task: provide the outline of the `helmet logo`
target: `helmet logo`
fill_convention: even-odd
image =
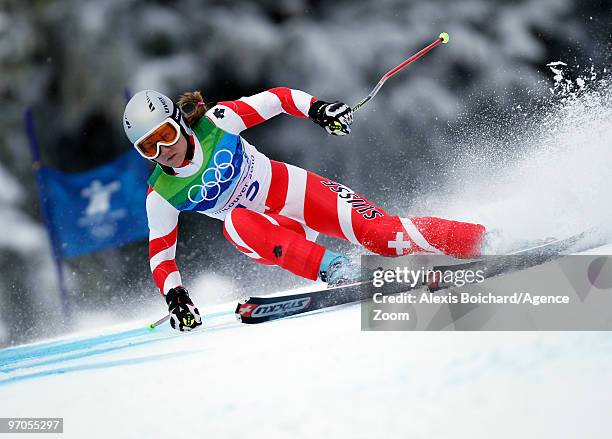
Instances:
[[[148,107],[151,112],[155,111],[155,107],[152,102],[147,93],[146,95],[146,99],[148,103]]]
[[[181,123],[181,113],[179,108],[177,107],[175,107],[175,110],[173,115],[172,116],[172,117],[177,123]]]
[[[158,99],[164,108],[164,109],[166,113],[170,113],[170,110],[168,106],[163,97],[159,96],[158,95]]]

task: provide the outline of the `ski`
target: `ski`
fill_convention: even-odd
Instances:
[[[372,283],[372,279],[360,282],[304,293],[267,297],[250,297],[240,300],[235,311],[237,319],[241,322],[247,324],[256,324],[313,311],[345,304],[358,302],[371,298],[367,286]],[[492,256],[463,263],[433,267],[432,271],[459,270],[469,269],[473,270],[484,269],[486,273],[484,277],[489,278],[537,266],[561,257],[563,252],[574,247],[588,232],[582,232],[564,239],[557,239],[516,251],[509,255],[499,256]],[[388,284],[385,289],[384,294],[389,295],[400,293],[412,289],[427,287],[432,291],[437,291],[452,286],[432,281],[425,285],[420,284],[412,288],[405,284],[397,283]]]
[[[372,280],[360,282],[298,294],[294,294],[272,297],[248,297],[239,302],[235,311],[237,319],[243,323],[249,324],[260,323],[312,311],[344,304],[358,302],[368,298],[366,286],[372,282]],[[398,293],[407,290],[405,285],[396,284],[398,290],[388,294]]]
[[[464,263],[447,265],[434,267],[434,270],[438,270],[443,272],[447,270],[485,270],[484,278],[491,278],[502,274],[506,274],[541,265],[564,255],[561,253],[573,248],[576,252],[585,249],[575,247],[589,232],[582,232],[563,239],[554,239],[541,243],[532,245],[526,248],[514,251],[507,255],[490,256],[480,259],[469,261]],[[452,285],[445,283],[432,282],[427,285],[430,291],[435,291],[451,287]]]

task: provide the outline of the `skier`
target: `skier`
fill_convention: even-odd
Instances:
[[[167,96],[152,90],[141,91],[133,96],[125,108],[123,124],[127,136],[141,155],[157,164],[150,178],[146,204],[150,234],[149,257],[153,277],[168,305],[171,326],[181,332],[201,326],[201,317],[184,287],[175,260],[179,211],[196,211],[224,221],[224,236],[240,251],[259,263],[279,266],[295,274],[311,280],[320,279],[333,286],[356,279],[358,270],[348,257],[332,252],[315,242],[318,233],[350,241],[380,255],[397,256],[418,252],[445,254],[461,258],[479,255],[485,229],[482,225],[448,220],[435,217],[407,217],[393,216],[344,185],[289,164],[271,160],[240,136],[242,131],[283,113],[312,120],[333,135],[349,135],[353,117],[351,108],[340,102],[324,102],[300,90],[279,87],[237,100],[220,102],[208,109],[199,91],[182,94],[176,106]]]

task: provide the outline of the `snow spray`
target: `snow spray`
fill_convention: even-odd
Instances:
[[[501,253],[523,241],[547,237],[562,237],[593,228],[606,237],[612,235],[612,117],[612,83],[609,78],[598,79],[593,69],[585,75],[574,80],[566,79],[564,62],[554,62],[547,65],[555,76],[549,90],[550,96],[535,109],[525,109],[518,105],[512,109],[515,114],[522,112],[528,122],[511,127],[501,138],[493,139],[483,130],[475,126],[467,141],[448,146],[450,159],[447,168],[442,170],[438,188],[422,194],[410,210],[482,223],[487,229],[501,231],[501,237],[494,251]]]

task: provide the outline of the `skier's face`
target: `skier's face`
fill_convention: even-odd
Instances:
[[[155,160],[162,165],[166,166],[175,167],[179,167],[183,162],[186,156],[187,149],[188,145],[187,140],[182,133],[179,138],[175,144],[167,146],[160,145],[160,154]]]

